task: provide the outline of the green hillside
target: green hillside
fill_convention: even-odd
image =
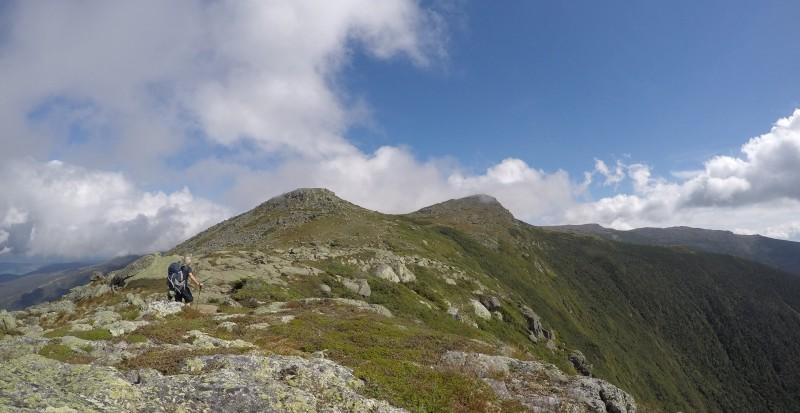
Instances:
[[[557,335],[561,348],[550,352],[526,340],[522,325],[501,328],[481,327],[512,343],[532,347],[534,353],[558,363],[572,349],[580,349],[594,367],[594,373],[632,392],[642,404],[669,411],[789,411],[800,403],[800,283],[796,278],[758,264],[726,256],[693,252],[683,249],[638,246],[543,230],[515,220],[502,206],[489,197],[472,197],[436,205],[406,216],[390,216],[364,210],[323,191],[304,191],[268,202],[177,247],[180,252],[203,251],[222,246],[226,248],[280,248],[308,244],[342,248],[369,247],[384,248],[396,254],[427,257],[457,267],[517,307],[529,305]],[[381,301],[394,311],[406,304],[390,302],[409,295],[414,300],[421,296],[432,302],[459,302],[475,296],[473,283],[466,288],[438,285],[434,276],[427,287],[393,286],[392,297]],[[346,276],[358,271],[331,260],[329,264]],[[522,318],[517,314],[509,314],[511,320]]]

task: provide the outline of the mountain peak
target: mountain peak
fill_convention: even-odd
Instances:
[[[511,223],[515,220],[513,215],[495,198],[489,195],[483,194],[478,194],[461,198],[453,199],[423,208],[410,215],[422,218],[423,217],[451,220],[457,220],[467,224],[498,223]]]
[[[323,188],[299,188],[272,198],[255,209],[260,209],[264,208],[271,209],[290,209],[336,210],[353,205],[337,196],[333,191]]]

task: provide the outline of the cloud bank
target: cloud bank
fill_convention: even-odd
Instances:
[[[650,168],[642,164],[623,165],[626,177],[632,181],[633,193],[616,195],[576,206],[567,211],[565,219],[571,222],[596,222],[622,229],[644,226],[688,225],[729,229],[744,233],[757,233],[782,238],[800,238],[800,143],[800,108],[789,116],[778,120],[769,132],[749,140],[741,148],[741,156],[716,156],[706,161],[702,170],[678,174],[686,179],[675,181],[652,177]]]

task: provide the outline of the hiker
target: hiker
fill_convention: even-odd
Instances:
[[[189,306],[193,299],[189,284],[189,279],[201,290],[204,285],[195,276],[191,267],[191,256],[182,257],[182,261],[172,263],[168,268],[168,273],[167,284],[169,289],[168,298],[180,302],[184,302]]]

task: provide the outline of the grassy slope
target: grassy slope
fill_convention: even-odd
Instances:
[[[371,246],[433,258],[460,268],[480,282],[504,294],[509,323],[481,322],[482,335],[488,334],[565,367],[566,357],[562,348],[555,354],[527,342],[516,304],[526,303],[542,316],[546,326],[555,328],[568,349],[581,349],[595,368],[595,373],[631,392],[642,404],[667,411],[790,411],[800,403],[800,282],[795,278],[760,265],[729,257],[677,249],[631,245],[548,231],[498,217],[482,222],[471,217],[472,223],[435,215],[388,216],[362,210],[319,214],[312,209],[313,218],[300,225],[269,227],[267,231],[227,245],[243,249],[292,246],[302,242],[343,246]],[[442,310],[444,301],[459,302],[470,298],[474,286],[464,282],[455,287],[441,285],[441,274],[428,274],[417,268],[418,286],[391,285],[370,279],[373,291],[371,302],[383,304],[403,318],[422,321],[427,327],[446,332],[469,328],[428,313],[418,301],[426,301]],[[237,231],[280,220],[284,213],[264,210],[262,215],[245,215]],[[223,232],[235,232],[221,225],[175,249],[179,251],[203,250],[204,243]],[[333,262],[328,270],[352,277],[365,276]]]

